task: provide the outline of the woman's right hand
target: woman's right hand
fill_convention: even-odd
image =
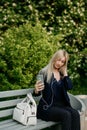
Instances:
[[[35,93],[37,94],[44,89],[44,83],[43,83],[40,81],[36,81],[35,88]]]

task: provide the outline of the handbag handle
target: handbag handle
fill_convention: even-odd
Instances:
[[[33,105],[36,105],[36,103],[31,93],[28,93],[27,96],[27,97],[31,100],[29,101],[33,103]]]
[[[26,99],[25,97],[23,101],[22,99],[22,103],[26,102],[26,103],[30,104],[31,102],[33,106],[34,104],[36,107],[36,103],[34,99],[33,98],[31,93],[28,93]]]

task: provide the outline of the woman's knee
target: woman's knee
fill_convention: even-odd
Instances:
[[[74,120],[80,120],[80,116],[79,112],[75,109],[71,108],[73,107],[68,107],[67,109],[71,114],[72,120],[76,121]]]
[[[74,109],[72,113],[72,117],[76,120],[76,119],[79,120],[80,120],[80,115],[78,111]]]
[[[68,121],[70,122],[71,120],[71,113],[67,111],[65,111],[65,113],[63,115],[63,120]]]

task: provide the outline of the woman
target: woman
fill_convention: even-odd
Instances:
[[[52,57],[52,58],[47,66],[40,71],[39,74],[43,74],[44,79],[44,83],[40,82],[42,81],[37,81],[35,85],[34,96],[38,96],[38,95],[42,94],[42,99],[41,97],[40,101],[38,105],[37,112],[37,118],[39,118],[43,120],[49,121],[53,121],[57,122],[61,121],[62,123],[62,130],[80,130],[80,116],[77,110],[73,109],[71,106],[70,101],[68,96],[67,91],[68,90],[72,89],[73,86],[71,81],[67,73],[67,65],[69,57],[67,52],[64,50],[58,50]]]

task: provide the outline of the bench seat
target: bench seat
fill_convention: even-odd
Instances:
[[[55,122],[52,122],[48,121],[50,122],[43,121],[38,119],[37,121],[37,125],[33,126],[25,126],[17,122],[12,120],[13,119],[8,119],[10,120],[1,121],[0,124],[0,130],[38,130],[50,127],[56,124]]]

